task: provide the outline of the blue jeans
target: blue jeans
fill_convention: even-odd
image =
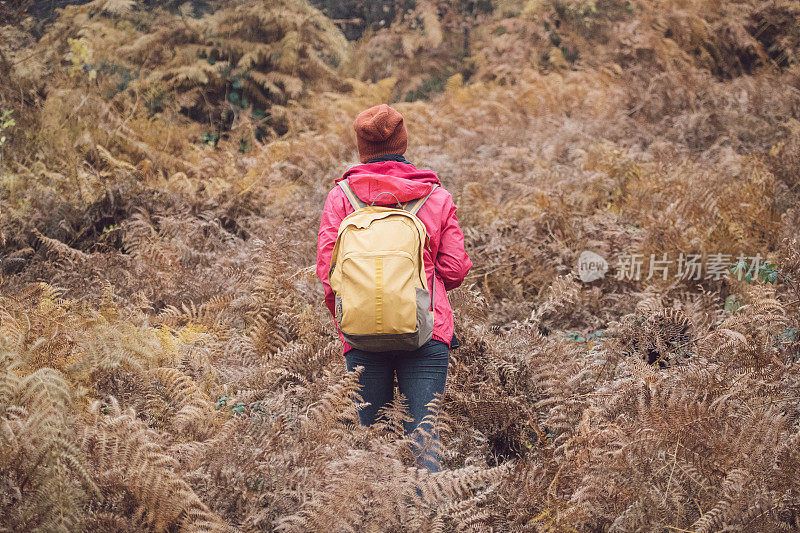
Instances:
[[[369,426],[374,423],[379,410],[393,400],[394,378],[396,373],[399,392],[405,396],[412,421],[403,423],[406,434],[414,433],[416,466],[435,472],[441,471],[440,457],[436,454],[426,450],[438,450],[438,433],[432,433],[433,440],[427,447],[423,445],[422,434],[414,431],[429,413],[427,405],[434,398],[434,394],[444,395],[449,358],[449,349],[446,343],[436,340],[431,340],[415,351],[367,352],[352,348],[345,355],[348,370],[353,371],[357,365],[365,367],[358,380],[362,387],[361,394],[364,401],[370,404],[359,411],[359,418],[362,425]],[[426,431],[431,432],[433,428],[425,427]]]

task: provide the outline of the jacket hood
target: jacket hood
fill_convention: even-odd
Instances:
[[[395,203],[395,198],[400,202],[404,202],[422,197],[430,193],[434,185],[439,185],[439,179],[433,171],[425,169],[418,169],[412,164],[396,161],[381,161],[354,166],[346,171],[342,177],[335,180],[336,184],[343,179],[347,179],[351,189],[362,201],[371,204],[377,200],[376,205],[391,205]],[[392,194],[384,194],[377,198],[383,192]]]

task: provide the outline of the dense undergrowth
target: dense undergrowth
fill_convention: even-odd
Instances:
[[[165,3],[97,0],[60,11],[45,28],[17,13],[0,40],[0,112],[12,111],[0,124],[0,236],[2,240],[0,320],[0,529],[11,531],[345,531],[767,531],[800,529],[800,243],[800,1],[559,0],[476,2],[396,2],[393,24],[381,29],[382,12],[363,23],[361,40],[349,44],[333,23],[303,1]],[[352,117],[369,105],[394,101],[408,122],[410,161],[435,170],[456,200],[474,267],[463,287],[451,293],[461,347],[452,352],[447,390],[438,415],[446,471],[432,476],[410,468],[410,444],[401,434],[402,402],[398,400],[377,428],[357,426],[355,375],[347,374],[313,268],[319,211],[335,177],[357,160],[351,130]],[[613,266],[622,253],[761,255],[760,272],[730,272],[721,279],[617,279]],[[584,249],[606,256],[613,268],[605,278],[586,284],[576,276],[576,260]]]

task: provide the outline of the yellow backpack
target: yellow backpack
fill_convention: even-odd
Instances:
[[[335,317],[347,343],[354,348],[374,352],[397,350],[414,351],[432,338],[434,290],[429,291],[423,256],[428,237],[425,227],[416,214],[437,186],[424,197],[391,207],[368,205],[355,195],[345,179],[338,182],[355,211],[341,222],[332,256],[329,280],[335,295]]]

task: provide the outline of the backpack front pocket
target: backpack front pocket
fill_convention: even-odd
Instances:
[[[417,329],[417,307],[416,288],[422,286],[411,254],[404,251],[378,251],[376,252],[352,252],[346,255],[340,265],[341,271],[341,317],[340,326],[343,332],[353,335],[374,335],[414,333]]]

